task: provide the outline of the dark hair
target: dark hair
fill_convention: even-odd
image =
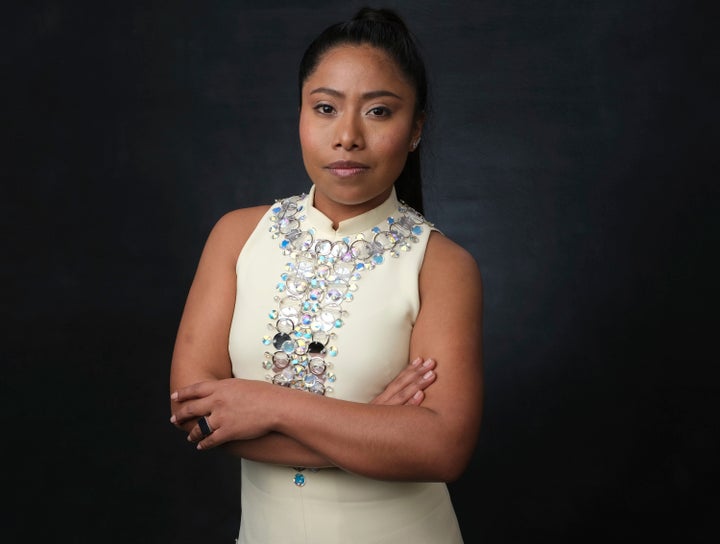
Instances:
[[[388,9],[376,9],[365,7],[360,9],[350,21],[336,23],[327,28],[309,45],[302,58],[299,68],[299,81],[300,103],[302,102],[302,87],[307,78],[313,73],[324,54],[336,46],[346,44],[367,44],[384,51],[395,61],[414,88],[416,93],[415,115],[428,114],[428,96],[426,70],[415,39],[403,21],[395,11]],[[413,152],[409,154],[404,167],[395,183],[398,198],[418,211],[424,213],[421,170],[420,145]]]

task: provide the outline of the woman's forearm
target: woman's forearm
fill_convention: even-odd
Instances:
[[[282,465],[321,468],[334,466],[328,459],[309,449],[290,437],[277,433],[270,433],[257,439],[231,441],[222,446],[224,450],[234,456],[256,461]]]

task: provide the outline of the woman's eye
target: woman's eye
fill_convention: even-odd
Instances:
[[[316,112],[317,111],[322,114],[331,114],[334,112],[334,108],[332,106],[325,104],[320,104],[316,106],[315,105]]]
[[[374,107],[369,111],[369,115],[377,117],[382,117],[389,116],[390,112],[388,108],[384,107]]]

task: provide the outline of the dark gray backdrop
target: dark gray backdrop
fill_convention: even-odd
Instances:
[[[697,3],[663,0],[416,2],[386,2],[400,11],[423,45],[432,78],[433,117],[424,136],[427,216],[477,257],[485,280],[486,411],[479,446],[466,476],[450,486],[468,543],[651,541],[662,536],[682,542],[710,542],[718,514],[717,475],[718,431],[712,407],[719,388],[709,371],[716,363],[714,314],[706,309],[717,291],[712,255],[717,252],[717,101],[708,76],[717,69],[718,50],[711,41],[710,16]],[[204,239],[218,216],[233,208],[264,203],[308,188],[296,135],[296,68],[304,47],[324,26],[353,14],[360,2],[52,2],[19,2],[6,19],[3,125],[6,138],[0,221],[4,238],[2,402],[6,456],[2,490],[12,506],[3,517],[3,541],[36,542],[62,537],[73,542],[232,543],[239,519],[239,483],[233,462],[216,452],[196,453],[169,423],[167,379],[175,329]]]

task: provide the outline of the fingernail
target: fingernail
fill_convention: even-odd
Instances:
[[[422,397],[423,393],[423,392],[419,390],[413,396],[413,397],[415,400],[419,400]]]
[[[176,422],[176,416],[174,415],[172,415],[170,419],[171,424]]]
[[[430,366],[432,363],[433,362],[432,359],[427,359],[423,364],[424,367]]]
[[[171,395],[171,400],[177,400],[178,396],[178,394],[177,392],[173,392]]]
[[[422,360],[420,357],[419,357],[412,361],[412,366],[418,366]]]
[[[423,375],[423,379],[428,379],[433,375],[433,371],[431,370],[430,370]]]

